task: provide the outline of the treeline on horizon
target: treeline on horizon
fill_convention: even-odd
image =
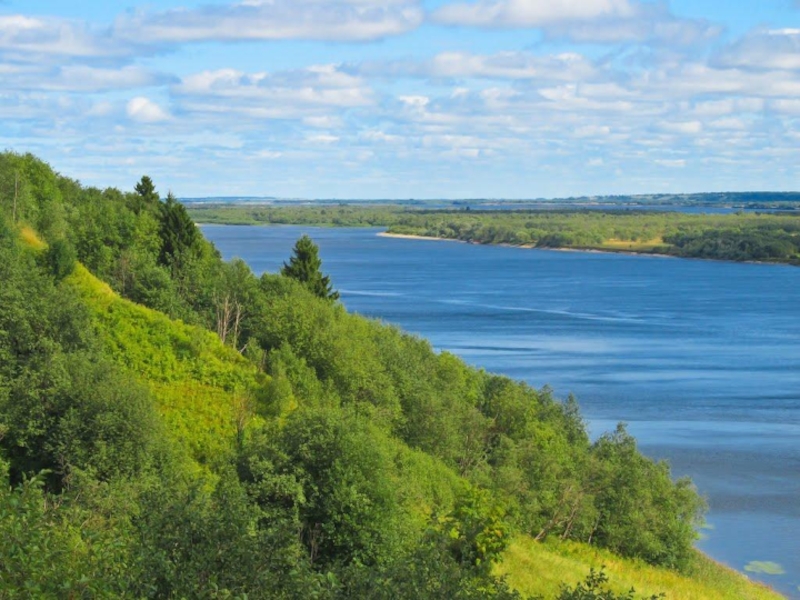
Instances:
[[[668,464],[643,457],[623,425],[591,442],[574,399],[559,402],[550,392],[473,368],[449,353],[435,353],[427,342],[382,323],[347,313],[322,275],[313,244],[299,245],[284,274],[254,275],[243,261],[224,262],[171,194],[163,200],[147,176],[131,192],[83,187],[33,156],[0,153],[0,576],[0,598],[519,598],[492,570],[512,535],[581,541],[651,564],[689,573],[697,557],[692,547],[705,505],[688,479],[672,480]],[[561,589],[560,599],[617,598],[594,574],[586,583]]]
[[[800,215],[793,213],[690,214],[681,212],[578,210],[429,210],[392,206],[304,206],[290,207],[218,206],[192,207],[188,210],[196,221],[204,223],[239,224],[299,224],[329,226],[365,226],[386,227],[390,233],[433,237],[485,244],[504,244],[544,248],[586,249],[665,254],[680,257],[740,261],[761,261],[800,265]]]

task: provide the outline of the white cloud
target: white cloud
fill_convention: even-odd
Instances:
[[[85,114],[89,117],[106,117],[114,113],[114,106],[111,102],[105,101],[94,103],[91,107]]]
[[[232,69],[206,71],[187,77],[173,89],[177,95],[188,100],[227,100],[230,104],[220,105],[220,109],[234,109],[244,107],[284,110],[288,113],[297,113],[312,107],[336,107],[340,108],[366,106],[373,103],[373,92],[360,78],[343,72],[336,65],[318,65],[303,69],[272,74],[263,72],[250,74]]]
[[[362,132],[359,136],[359,139],[371,143],[375,142],[389,144],[395,144],[401,142],[403,138],[400,136],[388,134],[380,130],[370,130]]]
[[[429,104],[430,100],[427,96],[415,95],[401,95],[398,99],[404,104],[409,107],[418,108],[423,108]]]
[[[670,168],[682,168],[686,167],[687,161],[684,159],[656,159],[654,162],[659,165]]]
[[[641,76],[632,85],[643,91],[659,95],[663,98],[677,97],[688,98],[704,95],[717,95],[729,100],[741,97],[762,98],[766,97],[795,96],[800,95],[800,76],[789,75],[782,71],[767,71],[755,72],[739,68],[720,68],[699,62],[685,62],[677,67],[669,69],[655,69]]]
[[[634,12],[634,7],[626,0],[553,0],[547,1],[513,0],[479,0],[471,3],[456,3],[443,6],[433,14],[434,20],[446,24],[484,27],[517,28],[541,27],[558,23],[590,20],[606,17],[630,17]]]
[[[38,63],[45,57],[101,58],[117,57],[129,54],[132,46],[119,40],[114,40],[108,30],[91,30],[87,24],[70,20],[50,17],[43,18],[20,15],[0,15],[0,49],[8,56],[12,56],[16,61]]]
[[[484,55],[461,52],[443,52],[426,61],[391,63],[367,63],[359,68],[360,72],[367,74],[422,77],[437,79],[467,78],[527,80],[534,79],[557,81],[585,80],[594,77],[596,69],[590,60],[577,53],[571,52],[540,56],[529,52],[507,51],[489,55]]]
[[[282,157],[283,153],[278,151],[264,150],[259,150],[255,155],[257,158],[270,160],[274,160]]]
[[[725,67],[731,67],[761,70],[800,70],[800,30],[794,29],[779,29],[777,30],[758,30],[722,50],[716,58],[715,64]]]
[[[170,115],[157,104],[145,97],[140,96],[132,99],[127,103],[126,110],[127,115],[131,120],[142,123],[155,123],[168,120]]]
[[[56,91],[83,93],[90,93],[147,87],[163,84],[173,80],[169,76],[158,74],[137,66],[128,66],[117,68],[94,67],[80,64],[68,65],[53,68],[35,65],[5,69],[0,66],[0,71],[3,75],[2,87],[7,90]]]
[[[714,120],[708,123],[708,126],[714,129],[727,130],[733,130],[744,131],[748,129],[746,121],[740,118],[728,117],[730,118],[723,118]]]
[[[339,141],[340,137],[334,135],[328,134],[312,134],[306,136],[306,141],[312,144],[323,145],[333,144]]]
[[[376,0],[269,0],[261,1],[247,0],[227,5],[209,5],[192,9],[177,9],[156,13],[141,13],[120,18],[115,27],[118,34],[128,39],[145,41],[151,43],[177,43],[203,41],[224,41],[298,39],[341,41],[357,41],[374,40],[405,33],[418,27],[423,22],[423,11],[416,0],[392,0],[388,2]]]
[[[164,83],[174,79],[164,75],[160,75],[138,66],[127,66],[115,69],[92,67],[84,65],[66,65],[59,70],[58,79],[54,86],[72,90],[93,91],[147,87]]]
[[[703,124],[699,121],[665,121],[658,124],[663,131],[685,135],[696,135],[703,131]]]
[[[777,113],[789,115],[800,115],[800,99],[789,98],[787,99],[777,99],[769,102],[769,108]]]
[[[608,136],[611,132],[611,128],[605,125],[590,124],[583,126],[577,128],[574,133],[576,137],[583,138],[592,138]]]
[[[502,29],[534,28],[543,30],[548,37],[569,39],[581,42],[614,43],[622,41],[656,41],[672,45],[689,45],[705,42],[718,36],[722,29],[702,20],[680,18],[672,15],[666,3],[635,0],[477,0],[473,2],[447,4],[433,13],[432,19],[441,24]]]

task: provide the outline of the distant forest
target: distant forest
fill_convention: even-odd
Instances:
[[[235,204],[292,206],[303,205],[354,205],[358,206],[381,205],[444,209],[469,207],[473,209],[509,208],[531,209],[542,208],[577,208],[589,206],[628,207],[705,207],[741,209],[782,210],[800,210],[800,192],[751,191],[747,192],[713,192],[703,193],[578,196],[559,198],[513,199],[472,198],[464,199],[396,199],[390,200],[374,199],[368,200],[318,199],[311,200],[253,196],[243,197],[212,197],[180,198],[188,206],[229,206]]]
[[[665,254],[679,257],[739,261],[756,261],[800,265],[800,212],[739,212],[728,214],[702,214],[670,211],[602,210],[510,210],[424,209],[390,205],[364,206],[359,205],[277,206],[191,206],[189,213],[195,221],[207,223],[250,224],[301,224],[325,226],[367,226],[386,227],[389,233],[450,239],[483,244],[504,244],[541,248],[558,248]]]

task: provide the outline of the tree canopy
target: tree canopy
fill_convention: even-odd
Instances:
[[[299,281],[318,297],[334,301],[339,298],[339,292],[333,290],[329,276],[323,275],[321,271],[321,261],[318,247],[309,236],[303,235],[296,243],[293,250],[293,254],[290,258],[289,263],[284,263],[281,274]]]

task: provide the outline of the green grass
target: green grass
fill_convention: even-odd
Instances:
[[[580,543],[551,541],[540,543],[522,535],[512,541],[497,569],[497,574],[506,576],[510,585],[525,595],[537,594],[552,597],[557,594],[562,582],[572,585],[584,579],[591,569],[604,567],[615,593],[625,593],[633,587],[640,596],[665,593],[667,600],[776,600],[784,597],[761,584],[750,581],[747,577],[714,561],[698,552],[687,574],[683,575],[667,569],[654,567],[639,561],[621,558],[608,551]]]
[[[79,289],[92,312],[96,327],[111,357],[150,388],[160,413],[172,437],[201,465],[224,458],[229,454],[239,434],[249,425],[259,422],[253,411],[255,391],[268,383],[268,378],[232,348],[224,345],[214,333],[173,320],[161,313],[121,298],[106,284],[93,276],[80,264],[68,280]]]

